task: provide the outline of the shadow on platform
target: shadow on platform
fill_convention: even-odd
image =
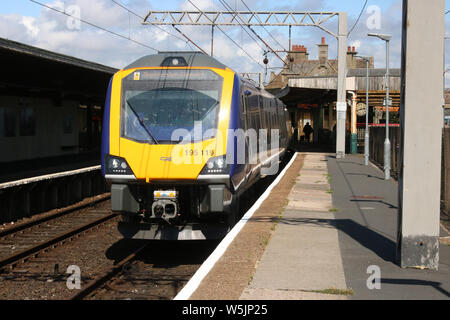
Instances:
[[[318,143],[308,142],[301,141],[294,144],[294,150],[297,152],[307,152],[328,153],[334,153],[335,151],[335,146],[328,144],[322,144]]]

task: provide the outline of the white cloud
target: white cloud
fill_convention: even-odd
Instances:
[[[188,1],[183,2],[181,5],[181,9],[184,10],[189,10],[198,11],[197,8],[203,11],[204,10],[210,10],[215,8],[214,2],[211,0],[195,0],[191,2],[195,4],[195,6],[194,6]]]
[[[39,32],[39,28],[35,23],[36,19],[32,17],[28,17],[24,16],[22,19],[21,23],[26,27],[27,31],[27,32],[30,36],[35,37],[37,36]]]
[[[351,42],[350,46],[355,47],[356,51],[357,49],[358,51],[361,46],[361,41],[357,40],[352,42]]]

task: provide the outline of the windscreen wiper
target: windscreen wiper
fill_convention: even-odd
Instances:
[[[137,113],[132,106],[128,100],[127,101],[128,106],[129,104],[130,109],[134,114],[143,128],[144,128],[149,135],[154,141],[157,144],[159,144],[158,140],[154,137],[150,130],[144,123],[142,119]]]

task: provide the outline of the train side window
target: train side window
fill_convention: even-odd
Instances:
[[[14,109],[5,107],[1,107],[0,110],[0,137],[12,137],[16,136],[16,114],[14,111]]]
[[[241,129],[242,127],[245,131],[247,129],[247,125],[246,116],[247,118],[246,111],[246,97],[243,95],[241,95],[240,107],[239,118],[240,116]]]

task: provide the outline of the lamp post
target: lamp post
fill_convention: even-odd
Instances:
[[[356,57],[360,58],[366,62],[366,118],[365,129],[364,150],[364,157],[365,161],[364,162],[367,167],[369,160],[369,134],[368,123],[369,103],[369,67],[370,59],[367,57],[358,56]]]
[[[376,37],[386,42],[386,99],[385,103],[386,111],[386,136],[384,144],[384,164],[385,180],[390,180],[390,173],[391,151],[391,144],[389,138],[389,104],[390,106],[389,91],[390,82],[389,75],[389,43],[392,37],[391,35],[375,34],[369,33],[368,36]]]

